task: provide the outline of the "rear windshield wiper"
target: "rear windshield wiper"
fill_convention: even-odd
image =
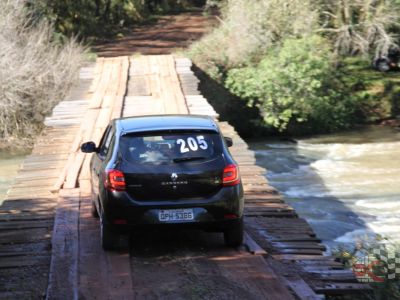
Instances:
[[[191,161],[204,159],[207,157],[203,157],[198,156],[194,157],[185,157],[177,158],[173,159],[173,162],[182,162]]]

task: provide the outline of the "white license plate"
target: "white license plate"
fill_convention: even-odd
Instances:
[[[192,220],[194,219],[193,210],[194,209],[175,209],[173,210],[160,210],[159,213],[159,221],[163,222],[172,221],[187,221]]]

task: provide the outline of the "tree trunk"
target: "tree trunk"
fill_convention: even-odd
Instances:
[[[110,10],[111,4],[111,0],[107,0],[106,3],[104,12],[103,17],[104,20],[109,20]]]
[[[98,17],[100,16],[100,7],[101,3],[100,5],[100,0],[95,0],[96,9],[95,10],[95,16]]]

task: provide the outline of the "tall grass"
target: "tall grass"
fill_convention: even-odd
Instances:
[[[1,0],[0,5],[0,126],[0,139],[7,141],[13,141],[32,138],[41,128],[45,116],[49,114],[54,106],[64,97],[77,78],[79,68],[83,61],[83,48],[72,39],[67,41],[62,45],[55,42],[53,29],[49,22],[33,20],[32,15],[27,11],[24,0]]]

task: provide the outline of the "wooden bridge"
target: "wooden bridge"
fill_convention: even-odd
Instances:
[[[256,165],[255,155],[227,122],[218,122],[225,136],[233,137],[234,146],[230,150],[239,164],[245,191],[245,211],[246,237],[244,247],[235,250],[224,247],[216,235],[209,242],[199,236],[194,238],[183,236],[184,241],[175,236],[169,244],[165,237],[136,237],[133,247],[126,246],[115,252],[105,252],[101,249],[98,220],[90,216],[90,195],[89,166],[90,156],[79,151],[81,142],[92,140],[98,144],[105,128],[112,118],[140,115],[165,114],[202,114],[219,118],[217,114],[198,90],[198,80],[191,71],[191,61],[185,58],[176,58],[170,55],[99,58],[96,64],[81,68],[79,84],[68,97],[54,108],[52,116],[46,119],[46,127],[34,146],[32,154],[27,157],[22,165],[14,184],[0,210],[0,298],[36,299],[44,297],[48,299],[182,299],[191,293],[201,297],[206,292],[209,298],[222,299],[221,295],[234,299],[320,299],[317,294],[341,294],[368,291],[369,287],[356,281],[351,271],[346,270],[330,256],[323,256],[324,247],[305,220],[298,217],[293,208],[286,204],[276,190],[269,185],[265,177],[266,170]],[[223,291],[213,291],[210,279],[218,282]]]

